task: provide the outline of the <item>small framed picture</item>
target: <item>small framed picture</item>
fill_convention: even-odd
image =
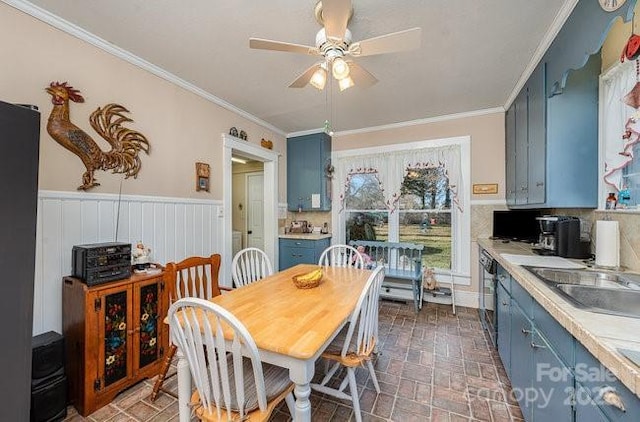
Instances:
[[[205,163],[196,162],[196,191],[204,191],[209,192],[210,188],[209,177],[210,179],[210,166]]]

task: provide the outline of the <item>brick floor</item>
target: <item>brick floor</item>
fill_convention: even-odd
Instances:
[[[510,397],[510,384],[497,353],[489,344],[475,309],[458,307],[454,316],[450,306],[430,303],[425,305],[419,314],[414,313],[412,304],[381,301],[379,328],[380,349],[374,363],[382,393],[376,394],[367,370],[361,367],[357,372],[363,421],[395,421],[400,422],[417,421],[522,421],[522,415],[518,406]],[[162,392],[154,403],[148,399],[153,383],[152,379],[142,382],[119,395],[113,402],[85,418],[80,417],[71,406],[66,421],[116,422],[121,421],[144,422],[177,422],[177,400]],[[311,392],[312,421],[354,421],[351,402]],[[288,410],[284,402],[271,417],[271,421],[291,421]],[[177,391],[176,376],[164,383],[172,391]],[[316,380],[318,380],[324,366],[319,365],[316,371]]]

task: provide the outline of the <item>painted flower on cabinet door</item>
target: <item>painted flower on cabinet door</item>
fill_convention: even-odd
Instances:
[[[127,296],[127,291],[117,293],[105,296],[105,366],[104,379],[105,387],[127,376],[127,344],[126,342],[127,328],[126,320],[127,308],[126,304]]]
[[[151,284],[141,288],[140,293],[140,310],[141,314],[140,319],[140,368],[155,361],[158,355],[157,337],[158,299],[158,284]]]

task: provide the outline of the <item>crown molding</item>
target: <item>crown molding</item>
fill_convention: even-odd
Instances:
[[[542,40],[533,54],[531,59],[504,105],[504,109],[507,110],[515,100],[518,94],[529,78],[544,55],[566,21],[577,4],[579,0],[565,0],[565,2],[557,14]]]
[[[336,131],[333,136],[337,136],[337,137],[350,135],[367,133],[386,130],[393,130],[408,127],[440,122],[459,119],[506,112],[503,107],[494,107],[496,108],[491,108],[472,111],[452,114],[433,117],[414,120],[364,128],[344,131]],[[312,133],[316,133],[322,130],[315,130],[308,132]]]
[[[200,97],[282,136],[286,136],[286,132],[247,112],[229,103],[169,72],[107,41],[68,21],[25,0],[0,0],[5,3],[37,19],[90,44],[112,55],[130,63],[146,71],[188,91]]]

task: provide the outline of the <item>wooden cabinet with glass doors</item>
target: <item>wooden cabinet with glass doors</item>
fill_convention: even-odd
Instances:
[[[136,274],[126,279],[95,286],[88,286],[77,278],[65,277],[63,281],[63,327],[66,344],[66,370],[69,382],[69,398],[80,414],[86,416],[112,401],[117,394],[142,379],[155,376],[159,371],[168,342],[167,333],[162,321],[167,312],[168,298],[163,279],[163,273],[150,275],[146,274]]]

